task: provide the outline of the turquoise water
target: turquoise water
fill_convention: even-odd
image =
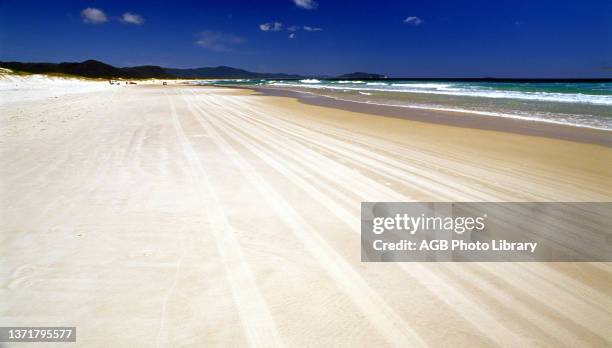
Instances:
[[[374,104],[396,105],[401,107],[470,112],[497,117],[506,117],[602,129],[612,130],[612,82],[515,82],[416,80],[348,80],[344,81],[311,79],[295,80],[252,80],[202,80],[198,84],[235,85],[271,87],[304,91],[339,99]]]

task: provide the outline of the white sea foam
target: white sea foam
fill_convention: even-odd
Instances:
[[[486,116],[508,118],[534,122],[542,122],[577,127],[601,130],[612,131],[612,121],[602,120],[598,120],[591,118],[585,119],[583,115],[568,115],[564,118],[552,117],[557,115],[550,115],[548,118],[547,115],[520,114],[518,113],[514,114],[499,112],[473,110],[460,108],[446,107],[435,105],[421,105],[399,104],[378,103],[371,101],[363,101],[349,100],[347,101],[374,105],[400,107],[404,108],[430,110],[474,114]],[[330,96],[324,96],[332,99],[341,100],[346,100],[346,99]]]
[[[318,90],[326,89],[337,90],[351,90],[363,95],[371,95],[370,91],[390,91],[389,89],[381,88],[369,88],[347,87],[325,85],[304,85],[296,83],[289,83],[287,82],[282,84],[283,87],[301,87],[303,92],[339,100],[345,100],[362,103],[377,105],[390,106],[406,108],[456,112],[475,114],[486,116],[509,118],[535,122],[542,122],[579,127],[603,130],[612,131],[612,119],[607,117],[594,117],[591,115],[561,115],[542,112],[528,112],[518,111],[503,112],[484,110],[476,110],[457,107],[452,107],[429,104],[395,104],[386,102],[364,101],[354,100],[336,96],[325,95],[313,92],[304,91],[303,89]],[[449,94],[447,93],[437,93],[440,94]]]
[[[405,83],[401,83],[390,85],[386,83],[378,82],[371,82],[366,84],[366,86],[342,86],[323,84],[314,80],[308,80],[308,84],[284,83],[280,83],[279,85],[290,87],[299,87],[317,89],[344,90],[361,91],[369,92],[373,91],[388,92],[411,93],[459,96],[499,99],[497,98],[552,102],[571,103],[578,103],[598,105],[612,105],[612,95],[602,95],[571,93],[531,92],[512,91],[502,90],[488,90],[473,88],[454,87],[450,84],[426,83],[421,84]],[[307,81],[302,79],[300,82]]]
[[[516,84],[515,90],[508,90],[506,85],[498,83],[489,84],[485,83],[442,82],[374,81],[370,82],[347,80],[335,81],[308,79],[299,81],[293,80],[273,81],[263,82],[265,84],[283,88],[293,88],[309,93],[337,99],[357,99],[356,94],[369,96],[375,93],[385,100],[378,102],[374,100],[352,100],[352,101],[409,108],[459,112],[532,121],[543,122],[606,130],[612,130],[612,119],[602,106],[612,105],[612,93],[604,94],[589,93],[589,91],[597,91],[612,92],[612,87],[605,83],[600,86],[565,84],[534,84],[529,91],[521,84]],[[421,95],[418,102],[407,100],[391,104],[391,100],[399,97],[391,95],[385,98],[385,93],[411,93]],[[444,98],[423,98],[428,94],[432,95],[464,97],[464,102],[457,100],[457,105],[439,105],[453,100]],[[494,99],[511,99],[524,101],[519,103],[494,102]],[[576,105],[564,111],[556,112],[565,108],[553,103],[564,103]],[[337,91],[334,96],[324,95],[323,90]],[[467,98],[490,98],[491,102],[475,99]],[[566,93],[559,93],[564,87],[568,87]],[[581,91],[584,93],[571,93],[574,91]],[[516,109],[511,105],[519,105]],[[584,105],[584,113],[580,111]],[[314,93],[317,89],[322,92]],[[430,99],[427,103],[424,99]]]
[[[405,87],[431,89],[448,89],[452,86],[451,84],[435,83],[394,83],[390,85],[396,87]]]
[[[484,90],[460,88],[452,88],[440,86],[434,89],[426,89],[416,88],[410,85],[407,85],[395,90],[397,92],[447,95],[488,98],[495,98],[544,101],[551,102],[576,103],[582,103],[600,105],[612,105],[612,95],[598,95],[574,93],[573,94],[567,93],[535,92],[504,91],[500,90]]]

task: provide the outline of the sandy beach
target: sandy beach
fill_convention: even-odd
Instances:
[[[251,90],[152,83],[147,85],[106,86],[79,93],[43,94],[38,98],[0,100],[0,177],[2,208],[0,242],[0,326],[77,326],[77,346],[120,347],[233,346],[391,346],[486,347],[490,346],[597,347],[612,346],[612,263],[360,263],[360,201],[610,201],[612,197],[612,149],[602,145],[499,131],[422,122],[303,103],[294,98],[261,95]]]

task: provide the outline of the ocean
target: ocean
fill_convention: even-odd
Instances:
[[[313,79],[291,80],[257,79],[235,79],[233,80],[200,80],[198,84],[207,85],[272,87],[303,91],[338,99],[373,104],[393,105],[401,107],[476,113],[494,117],[505,117],[599,129],[612,130],[612,82],[538,81],[527,80],[523,81],[435,80],[410,80],[394,79],[372,80],[335,80]]]

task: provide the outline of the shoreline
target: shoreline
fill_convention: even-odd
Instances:
[[[246,86],[213,86],[218,87],[242,89],[250,90],[265,96],[273,96],[294,98],[303,104],[333,108],[348,111],[428,123],[459,127],[519,134],[524,135],[572,141],[582,143],[599,145],[612,148],[612,132],[607,130],[552,123],[544,121],[516,119],[499,116],[491,116],[468,112],[433,110],[377,104],[363,103],[335,98],[296,90],[281,89],[270,87]]]

